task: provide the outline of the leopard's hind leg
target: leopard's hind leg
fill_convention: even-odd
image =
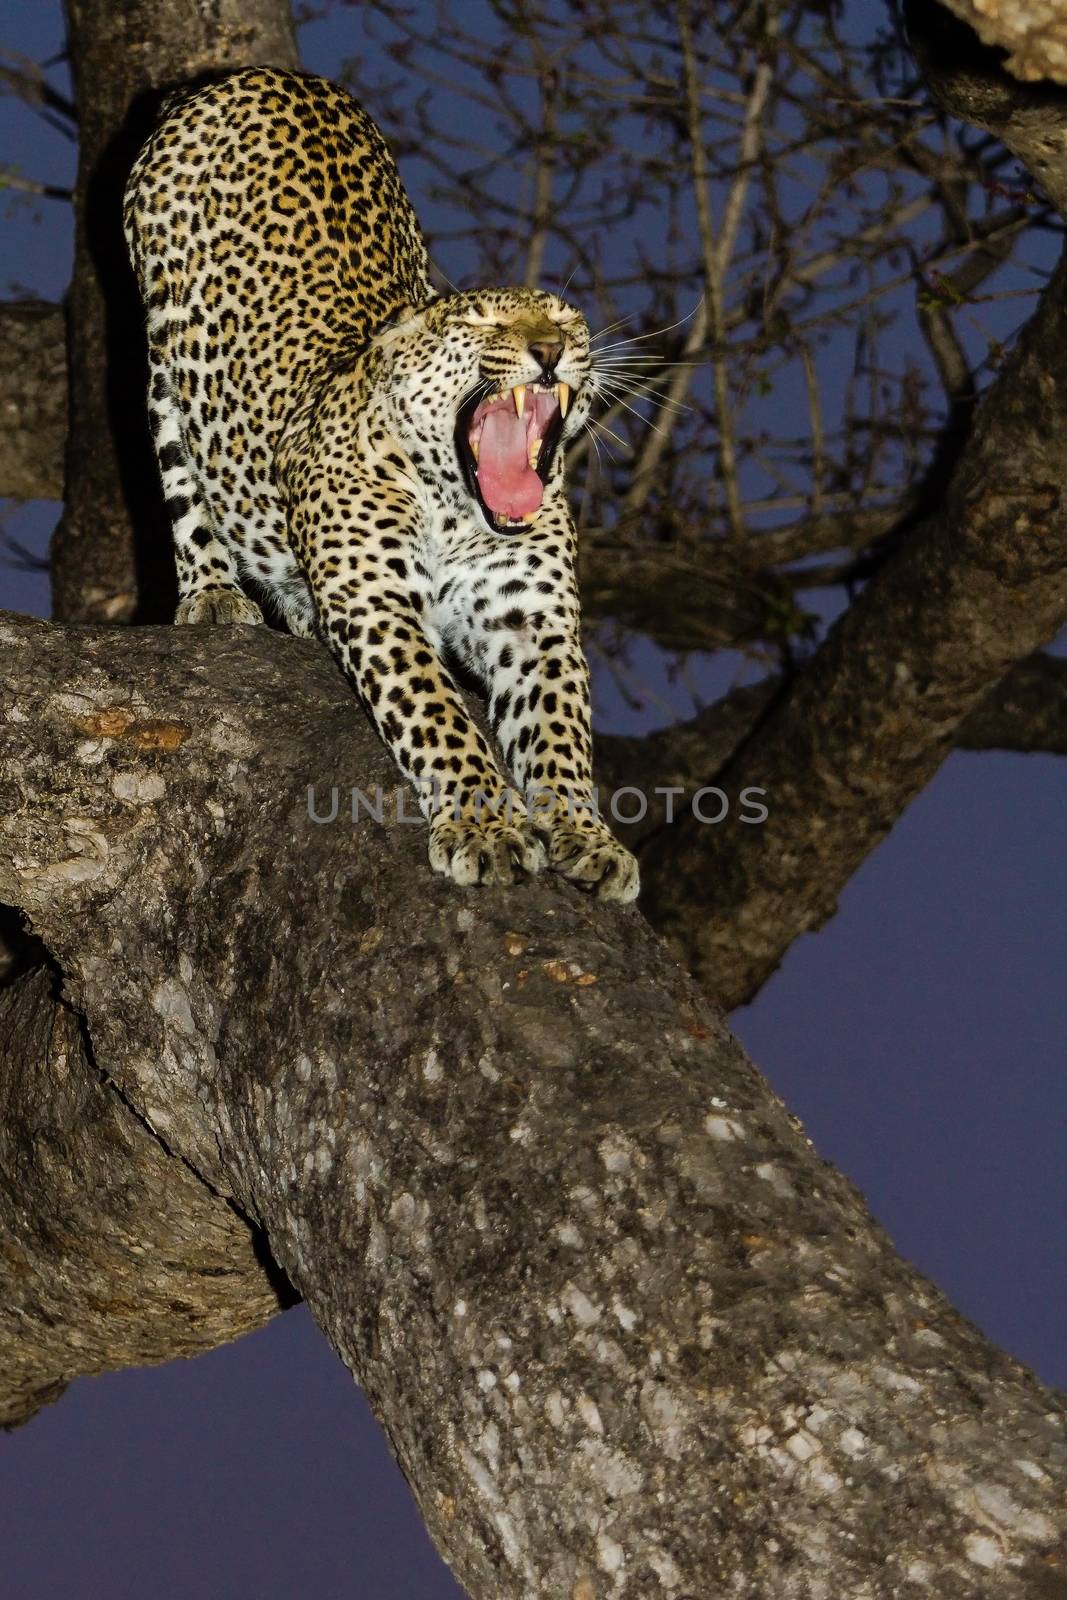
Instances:
[[[214,623],[262,624],[263,612],[242,590],[233,553],[217,531],[183,433],[181,411],[161,343],[149,338],[149,415],[167,509],[172,527],[179,596],[175,620],[179,624]]]

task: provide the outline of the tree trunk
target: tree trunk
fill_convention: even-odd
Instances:
[[[59,619],[127,622],[139,611],[158,620],[173,612],[173,581],[165,516],[146,421],[143,309],[125,253],[121,223],[122,191],[134,155],[151,128],[163,91],[203,72],[263,62],[294,66],[297,56],[287,0],[122,0],[66,0],[70,54],[79,114],[79,158],[75,197],[76,227],[75,267],[70,296],[71,429],[67,449],[65,507],[52,544],[53,612]]]
[[[0,898],[24,910],[62,980],[62,1000],[32,971],[15,989],[17,1049],[0,1070],[24,1128],[14,1149],[20,1188],[3,1183],[3,1304],[14,1306],[24,1351],[40,1351],[37,1385],[20,1369],[6,1411],[107,1359],[111,1326],[115,1360],[158,1359],[265,1314],[268,1281],[248,1268],[257,1227],[382,1419],[437,1544],[475,1600],[747,1597],[1064,1596],[1063,1407],[1032,1376],[994,1349],[894,1252],[853,1189],[818,1158],[691,980],[674,965],[636,912],[603,908],[553,879],[506,891],[461,891],[428,873],[422,827],[395,820],[402,787],[321,647],[261,630],[73,630],[5,617],[0,685],[5,792],[0,819]],[[212,1303],[161,1318],[149,1339],[132,1311],[150,1285],[181,1300],[207,1264]],[[59,1241],[24,1220],[49,1214],[63,1147],[75,1150]],[[139,1190],[125,1201],[96,1176],[117,1139]],[[382,824],[348,819],[351,787],[386,790]],[[57,1049],[74,1065],[61,1145],[54,1141]],[[175,1289],[162,1285],[151,1241],[164,1238]],[[107,1093],[86,1074],[81,1038]]]

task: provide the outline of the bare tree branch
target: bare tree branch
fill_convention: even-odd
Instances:
[[[997,750],[1067,755],[1067,658],[1039,653],[1015,667],[971,713],[961,727],[956,740],[958,748],[972,750]]]
[[[768,57],[757,62],[745,106],[735,173],[725,202],[721,230],[716,226],[709,189],[708,163],[703,132],[698,73],[688,0],[679,0],[677,12],[683,71],[685,109],[702,264],[704,294],[687,329],[682,351],[684,358],[696,354],[710,337],[716,415],[719,433],[719,467],[725,500],[727,529],[736,540],[742,537],[745,527],[738,474],[733,397],[730,390],[727,361],[726,277],[735,249],[753,165],[759,155],[762,118],[773,76],[773,61]],[[668,449],[681,404],[690,387],[691,371],[684,363],[670,379],[664,400],[655,410],[656,421],[640,450],[622,510],[629,515],[641,509],[648,500],[659,465]],[[774,34],[769,21],[764,47]]]
[[[1067,263],[1061,263],[1033,319],[982,403],[941,510],[913,533],[837,624],[805,670],[720,776],[722,787],[735,794],[748,787],[765,787],[771,819],[763,826],[724,831],[687,820],[652,843],[645,857],[651,915],[727,1008],[752,997],[799,933],[817,928],[833,913],[839,891],[952,749],[959,725],[1011,666],[1054,637],[1067,613],[1067,449],[1067,394],[1057,375],[1067,358]],[[1012,462],[1011,484],[1005,482],[1004,461]]]
[[[527,249],[523,283],[529,287],[537,287],[542,277],[553,203],[553,177],[558,155],[559,130],[556,102],[557,85],[554,69],[534,40],[534,46],[540,93],[541,125],[533,137],[534,157],[532,228]]]
[[[1057,84],[1020,83],[1006,70],[1002,52],[981,43],[969,25],[956,19],[936,0],[906,0],[905,9],[909,35],[930,91],[943,109],[964,121],[994,133],[1033,173],[1062,215],[1067,215],[1067,92]],[[1002,9],[998,21],[1004,22],[1008,8],[1014,10],[1022,25],[1027,22],[1026,3]],[[977,15],[969,0],[952,7]],[[996,19],[988,4],[981,9]]]
[[[0,48],[0,93],[5,92],[22,100],[44,116],[51,126],[59,128],[69,137],[73,136],[77,121],[76,109],[71,101],[49,83],[40,64],[18,52]]]
[[[634,851],[685,811],[697,790],[715,783],[716,777],[782,689],[777,677],[768,677],[755,684],[738,687],[690,720],[644,736],[599,736],[596,746],[596,779],[604,796],[635,788],[647,801],[647,809],[631,823],[613,820],[614,829]]]
[[[782,679],[773,675],[751,685],[738,687],[691,719],[644,736],[599,736],[597,743],[597,781],[604,796],[626,789],[637,790],[646,800],[648,808],[631,822],[615,820],[615,831],[635,850],[688,808],[700,788],[715,785],[723,769],[784,689]],[[1067,754],[1067,658],[1039,653],[1015,666],[973,710],[957,730],[954,748],[972,751],[1002,751],[1033,754]]]

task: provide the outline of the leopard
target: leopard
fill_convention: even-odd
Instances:
[[[130,170],[122,213],[127,246],[145,310],[149,420],[175,552],[179,625],[272,623],[326,645],[418,798],[428,828],[430,868],[461,885],[511,885],[548,867],[606,901],[631,902],[639,893],[638,863],[603,821],[593,783],[589,672],[580,637],[576,531],[565,484],[565,452],[587,421],[596,393],[589,324],[563,296],[533,286],[434,290],[425,240],[394,159],[373,120],[342,87],[313,74],[259,65],[173,92]],[[482,693],[490,732],[471,711],[464,682]]]

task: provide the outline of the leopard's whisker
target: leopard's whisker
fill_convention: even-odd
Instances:
[[[603,459],[601,453],[599,442],[589,423],[584,426],[588,427],[590,440],[596,453],[598,464],[598,468],[603,471]]]
[[[598,339],[613,331],[631,321],[636,313],[632,313],[624,316],[609,324],[599,332],[590,336],[590,342],[593,343]]]
[[[633,378],[621,378],[616,376],[596,374],[593,379],[594,390],[599,393],[608,393],[618,396],[639,397],[679,412],[693,409],[685,403],[676,399],[666,391],[649,381]]]
[[[632,368],[639,368],[646,365],[661,368],[684,368],[695,369],[701,367],[704,363],[687,361],[670,361],[663,357],[652,355],[626,355],[609,358],[606,362],[595,358],[592,364],[596,370],[606,370]]]
[[[622,406],[646,426],[658,433],[662,433],[663,429],[642,414],[621,395],[618,391],[610,393],[614,403]]]
[[[638,396],[679,412],[694,409],[685,403],[677,400],[651,383],[634,380],[625,381],[615,378],[595,377],[594,386],[598,393],[613,393],[617,395],[625,395]]]
[[[580,263],[576,261],[562,287],[558,292],[558,298],[563,299],[566,295],[567,291],[578,270]]]
[[[638,394],[644,397],[654,398],[665,406],[685,410],[693,409],[683,401],[675,397],[665,385],[668,374],[662,369],[645,370],[640,368],[596,367],[592,370],[591,378],[594,389],[603,390],[610,385],[627,394]]]
[[[601,351],[619,348],[656,338],[668,333],[690,321],[696,314],[701,302],[699,300],[692,312],[669,325],[619,341],[615,341],[610,345],[601,347]],[[610,327],[591,337],[591,344],[595,344],[598,338],[603,337],[604,333],[612,331]]]
[[[627,442],[604,423],[590,417],[587,421],[585,425],[595,429],[601,434],[609,436],[624,449],[630,448]]]

